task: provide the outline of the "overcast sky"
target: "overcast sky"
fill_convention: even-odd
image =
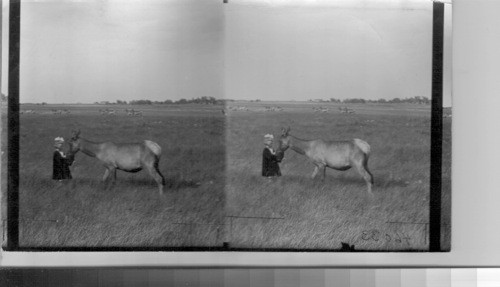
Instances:
[[[223,52],[223,11],[219,0],[87,0],[79,1],[57,0],[23,1],[21,7],[21,83],[20,102],[87,102],[143,99],[160,100],[187,98],[206,96],[222,97]]]
[[[411,1],[336,1],[316,0],[302,1],[288,0],[233,0],[225,7],[225,18],[226,94],[227,98],[293,100],[343,98],[387,99],[420,96],[431,97],[432,27],[432,2],[427,0]],[[446,104],[450,102],[447,96]]]
[[[362,98],[371,99],[422,96],[431,97],[432,2],[428,0],[331,1],[321,0],[232,0],[223,6],[222,0],[23,0],[21,8],[21,102],[61,102],[65,103],[146,99],[163,101],[206,96],[237,99],[305,100],[319,98]],[[450,89],[445,87],[445,106],[450,104]],[[451,17],[446,17],[447,29],[451,32]],[[446,60],[445,69],[451,69],[451,61]],[[5,72],[2,92],[6,93]],[[451,59],[451,51],[444,55]]]

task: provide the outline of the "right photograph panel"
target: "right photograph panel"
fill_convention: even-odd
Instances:
[[[223,6],[225,15],[225,88],[227,129],[226,134],[226,242],[234,249],[263,251],[429,251],[429,219],[431,168],[431,118],[433,58],[433,3],[429,1],[263,1],[231,0]],[[445,4],[444,31],[442,162],[441,251],[449,251],[451,247],[451,31],[451,4]]]

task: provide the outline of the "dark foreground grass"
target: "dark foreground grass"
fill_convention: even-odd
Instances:
[[[396,106],[360,106],[355,114],[340,114],[333,105],[329,113],[314,113],[310,105],[289,104],[282,113],[264,112],[259,104],[251,104],[248,111],[235,111],[230,114],[227,135],[229,144],[227,150],[228,173],[226,189],[229,236],[233,246],[247,248],[339,249],[342,242],[353,244],[357,250],[426,250],[428,246],[430,150],[430,109],[426,107]],[[343,171],[327,170],[327,177],[323,182],[320,175],[314,180],[309,179],[314,167],[304,156],[288,150],[281,165],[283,175],[280,179],[269,180],[260,176],[263,134],[273,133],[278,137],[281,127],[291,126],[291,134],[307,139],[320,138],[334,140],[360,138],[370,143],[372,152],[368,164],[375,178],[374,199],[367,197],[365,183],[355,170]],[[444,191],[443,226],[444,230],[443,247],[449,248],[449,216],[450,141],[449,122],[445,122]]]
[[[100,116],[97,106],[69,106],[71,113],[66,115],[54,115],[50,113],[50,107],[38,108],[37,114],[22,114],[21,119],[20,167],[20,247],[210,247],[222,245],[222,230],[224,207],[224,181],[225,165],[224,120],[220,112],[220,108],[201,106],[135,108],[143,111],[144,117],[131,117],[120,111],[117,115]],[[163,148],[159,167],[166,179],[165,195],[159,196],[156,183],[145,170],[134,174],[118,171],[117,184],[107,191],[101,181],[105,168],[95,159],[79,153],[72,168],[73,180],[70,184],[59,185],[51,180],[52,166],[53,140],[56,136],[69,137],[72,129],[80,129],[82,137],[95,141],[136,142],[148,139],[156,142]]]

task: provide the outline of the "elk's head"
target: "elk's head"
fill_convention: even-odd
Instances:
[[[73,130],[72,133],[72,135],[68,143],[69,143],[70,151],[71,154],[74,154],[79,151],[81,147],[80,130],[77,131]]]
[[[288,128],[284,128],[282,129],[282,133],[279,139],[279,150],[284,152],[285,151],[290,147],[291,143],[291,138],[289,134],[290,128],[289,126]]]

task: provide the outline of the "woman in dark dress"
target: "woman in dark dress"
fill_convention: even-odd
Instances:
[[[281,176],[280,168],[278,163],[283,159],[284,153],[279,151],[275,152],[272,147],[274,137],[270,134],[266,134],[264,137],[264,143],[265,147],[263,151],[262,172],[262,176],[268,177],[268,178],[276,176]]]
[[[72,164],[74,160],[74,155],[71,154],[67,155],[62,151],[62,147],[64,143],[64,139],[61,137],[57,137],[54,144],[55,150],[53,154],[53,174],[52,179],[60,181],[67,179],[72,179],[71,173],[69,168]]]

